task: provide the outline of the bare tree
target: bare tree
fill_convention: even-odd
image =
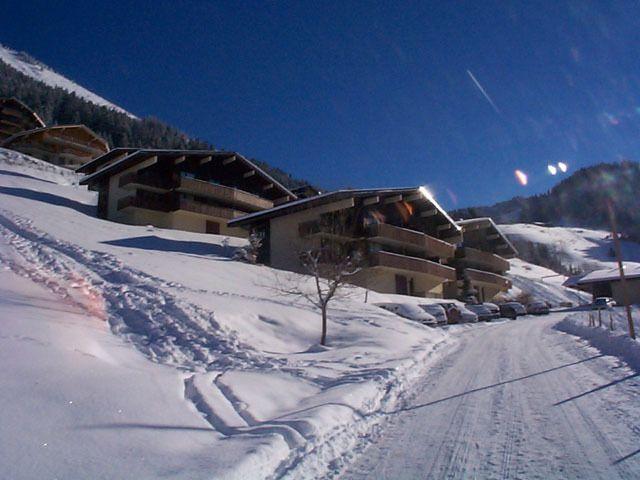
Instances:
[[[362,257],[357,250],[350,252],[341,245],[334,245],[330,247],[322,247],[306,249],[299,253],[300,263],[305,272],[313,277],[314,289],[310,291],[297,286],[292,289],[288,289],[286,293],[300,296],[321,310],[322,330],[320,344],[326,345],[328,310],[329,303],[349,284],[349,280],[361,270]]]

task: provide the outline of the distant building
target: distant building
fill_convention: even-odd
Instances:
[[[23,131],[36,129],[44,127],[45,125],[38,115],[25,105],[25,104],[14,98],[2,98],[0,101],[0,144],[8,138]]]
[[[98,215],[103,218],[127,224],[146,225],[205,233],[245,236],[246,232],[239,228],[229,228],[226,222],[250,213],[272,208],[276,205],[296,199],[294,194],[261,169],[238,153],[214,151],[136,149],[118,148],[80,167],[77,171],[88,174],[79,182],[98,192]]]
[[[446,296],[452,298],[462,298],[466,293],[473,292],[478,300],[482,302],[491,300],[499,293],[511,289],[511,281],[503,275],[510,269],[510,264],[507,259],[517,256],[517,250],[500,230],[491,218],[485,217],[458,221],[457,224],[462,228],[463,240],[462,244],[456,251],[455,259],[450,264],[456,268],[457,280],[455,284],[448,285]]]
[[[461,240],[461,230],[424,188],[401,188],[394,189],[341,190],[309,197],[229,221],[229,227],[242,227],[255,233],[263,239],[259,260],[275,268],[302,272],[299,257],[301,250],[325,244],[338,244],[343,248],[361,252],[363,259],[363,269],[352,279],[352,283],[383,293],[393,293],[426,297],[443,297],[443,284],[456,281],[455,269],[444,264],[455,254],[455,243]]]
[[[602,297],[611,297],[620,305],[624,305],[624,297],[618,267],[606,269],[597,270],[577,278],[573,277],[565,282],[565,286],[578,289],[592,294],[593,298]],[[629,302],[633,304],[640,304],[640,265],[625,263],[625,276]]]
[[[87,127],[83,125],[58,125],[60,126],[45,127],[19,132],[4,140],[2,147],[14,150],[35,157],[53,164],[73,169],[87,162],[108,152],[109,148],[107,142]]]

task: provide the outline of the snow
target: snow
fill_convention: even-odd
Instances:
[[[534,479],[557,478],[637,478],[640,474],[639,433],[637,423],[640,406],[638,399],[638,374],[615,357],[607,356],[553,328],[565,314],[553,313],[543,317],[524,316],[517,320],[488,325],[481,323],[464,331],[455,350],[426,373],[419,386],[396,407],[385,411],[387,422],[384,430],[364,439],[349,452],[351,463],[340,477],[348,480],[426,478],[513,478]]]
[[[586,272],[600,269],[613,268],[617,265],[615,259],[610,256],[610,250],[613,246],[611,238],[611,232],[584,228],[566,227],[549,227],[533,224],[505,224],[498,227],[516,244],[520,241],[529,242],[548,246],[550,250],[554,251],[565,267],[572,266]],[[624,240],[621,243],[624,260],[631,266],[640,267],[640,244]]]
[[[106,107],[127,115],[132,118],[137,118],[132,114],[94,93],[88,90],[56,72],[39,62],[35,62],[23,53],[15,51],[0,44],[0,60],[26,76],[50,86],[62,88],[66,91],[97,105]]]
[[[231,261],[234,249],[245,244],[242,239],[112,223],[95,217],[96,194],[78,186],[74,174],[9,150],[0,149],[0,258],[5,269],[0,285],[16,301],[2,303],[12,321],[2,325],[2,340],[10,343],[11,360],[2,367],[2,387],[25,381],[20,390],[4,389],[3,403],[13,407],[1,413],[0,443],[11,443],[10,455],[26,444],[24,460],[12,463],[9,478],[33,478],[32,468],[55,472],[61,479],[83,472],[84,478],[206,478],[264,478],[269,477],[318,478],[338,469],[345,454],[383,420],[377,412],[394,406],[400,397],[455,341],[450,330],[434,329],[403,319],[365,302],[365,290],[354,288],[350,296],[337,299],[329,309],[328,347],[319,347],[320,313],[306,301],[277,293],[283,279],[274,269]],[[82,401],[83,417],[62,420],[55,410],[62,400]],[[46,300],[45,310],[74,308],[73,316],[65,311],[46,317],[32,308],[35,287]],[[25,458],[41,458],[34,437],[58,446],[53,456],[34,465]],[[20,342],[17,336],[29,336],[49,345],[35,354],[30,342]],[[371,294],[368,301],[393,301],[395,296]],[[309,277],[297,277],[296,282],[313,287]],[[21,398],[29,396],[29,410],[22,411]],[[35,380],[47,378],[31,393]],[[121,421],[118,410],[129,413]]]
[[[628,321],[624,307],[616,307],[608,310],[601,310],[599,319],[597,311],[581,312],[569,316],[557,325],[558,329],[576,336],[580,337],[604,354],[620,358],[637,371],[640,371],[640,341],[631,339],[629,335]],[[640,332],[640,307],[632,307],[632,314],[636,335]],[[589,316],[594,321],[594,326],[590,326]]]

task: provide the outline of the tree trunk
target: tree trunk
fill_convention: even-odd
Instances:
[[[322,317],[322,333],[321,337],[320,344],[324,346],[326,345],[327,321],[327,308],[326,304],[324,305],[323,305],[321,309]]]

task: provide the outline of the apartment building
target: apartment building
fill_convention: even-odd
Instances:
[[[443,297],[443,285],[456,281],[456,270],[445,263],[455,256],[455,244],[461,240],[461,230],[423,187],[389,189],[343,190],[312,196],[228,221],[229,227],[243,228],[261,237],[262,243],[259,261],[279,269],[302,272],[298,254],[303,250],[330,243],[359,252],[362,258],[362,270],[352,279],[352,283],[380,292],[419,296]]]
[[[482,302],[491,300],[499,293],[511,289],[511,281],[503,275],[511,268],[507,259],[517,256],[517,250],[500,230],[490,217],[457,221],[462,230],[463,240],[450,264],[456,269],[457,281],[453,284],[448,285],[445,295],[450,298],[461,298],[472,292],[476,298]]]
[[[238,153],[215,151],[167,150],[118,148],[80,167],[77,171],[86,174],[79,182],[98,192],[98,215],[103,218],[127,224],[146,225],[205,233],[246,236],[245,230],[227,226],[227,221],[297,199],[294,194],[261,169]]]

